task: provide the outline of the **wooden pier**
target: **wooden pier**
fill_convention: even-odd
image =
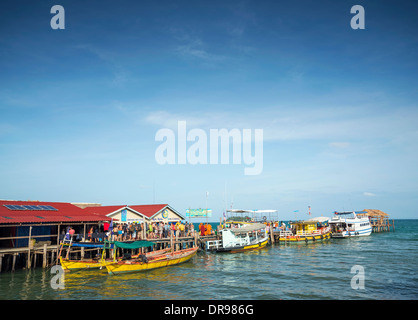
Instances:
[[[372,227],[372,232],[377,233],[375,232],[380,232],[391,231],[391,227],[393,232],[394,230],[395,232],[395,227],[394,220],[390,221],[389,216],[388,214],[380,210],[372,209],[365,209],[362,211],[366,211],[369,217],[370,223]]]
[[[37,242],[29,241],[29,247],[11,248],[0,249],[0,272],[14,271],[19,268],[28,269],[42,266],[44,268],[58,264],[59,255],[61,248],[61,244],[51,244],[51,241],[41,241]],[[156,250],[174,247],[174,250],[179,250],[195,246],[199,246],[201,250],[206,250],[206,242],[210,240],[217,240],[215,235],[200,236],[196,231],[193,235],[181,237],[180,236],[163,238],[149,239],[146,240],[156,243],[151,250]],[[72,259],[79,259],[84,258],[86,254],[93,255],[101,255],[102,249],[98,248],[70,247],[66,246],[62,248],[61,254]]]

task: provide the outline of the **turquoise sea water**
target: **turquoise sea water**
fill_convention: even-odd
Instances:
[[[225,253],[221,254],[200,252],[188,262],[180,265],[138,273],[113,276],[109,276],[105,270],[99,272],[91,270],[68,273],[64,276],[64,289],[53,289],[51,285],[52,271],[40,268],[28,271],[22,270],[0,274],[0,299],[81,300],[111,299],[196,300],[223,300],[228,299],[249,300],[304,299],[414,299],[418,299],[418,220],[395,220],[395,232],[375,233],[368,237],[345,239],[334,239],[308,244],[276,244],[260,250],[233,254]],[[364,289],[352,289],[351,280],[356,274],[349,272],[355,264],[364,268]]]

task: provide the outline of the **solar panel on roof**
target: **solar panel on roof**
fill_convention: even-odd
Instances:
[[[47,210],[57,211],[59,210],[49,205],[45,206],[43,206],[49,209]]]
[[[35,211],[35,210],[39,211],[43,210],[50,211],[57,211],[59,210],[53,207],[54,206],[46,205],[13,205],[5,204],[2,206],[4,206],[10,210],[30,210]]]
[[[27,210],[24,206],[18,205],[12,205],[13,209],[11,210]]]
[[[41,208],[39,210],[55,211],[57,211],[57,209],[49,205],[38,205],[37,207]]]
[[[24,205],[20,206],[23,207],[28,210],[39,210],[37,206],[31,205]]]

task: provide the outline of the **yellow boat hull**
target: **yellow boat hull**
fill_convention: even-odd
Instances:
[[[268,240],[266,240],[264,241],[254,245],[245,246],[242,248],[236,249],[232,249],[230,252],[232,253],[245,251],[250,250],[260,249],[264,248],[268,244]]]
[[[82,269],[97,269],[103,267],[104,267],[108,264],[110,264],[114,263],[114,260],[110,258],[103,261],[104,260],[72,260],[60,257],[60,263],[64,270],[68,271]],[[146,256],[149,257],[162,254],[167,252],[171,249],[168,248],[160,250],[146,253]],[[135,255],[132,257],[136,257],[139,255]]]
[[[321,235],[303,236],[299,236],[283,237],[279,238],[280,243],[281,242],[290,243],[300,243],[305,242],[303,243],[310,242],[320,241],[324,240],[332,238],[331,237],[331,232],[329,232]]]
[[[130,260],[126,261],[120,261],[110,264],[106,264],[106,268],[109,274],[113,275],[114,274],[134,272],[138,272],[153,269],[175,265],[185,262],[192,258],[196,253],[198,249],[196,246],[195,248],[187,249],[168,254],[163,254],[160,256],[155,257],[147,263],[135,262]]]
[[[81,260],[71,260],[60,257],[60,263],[64,270],[71,271],[71,270],[80,269],[93,269],[102,267],[107,262],[88,260],[85,261]]]

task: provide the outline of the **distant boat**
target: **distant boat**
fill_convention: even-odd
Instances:
[[[334,212],[334,216],[329,222],[331,229],[332,233],[332,237],[339,238],[353,237],[362,236],[368,236],[372,233],[372,228],[366,211],[360,211],[356,212],[352,211],[346,212]]]
[[[206,251],[219,252],[231,252],[231,253],[264,248],[268,243],[269,239],[266,230],[266,225],[261,223],[248,223],[235,221],[233,222],[226,222],[231,225],[229,228],[225,228],[219,231],[221,239],[212,241],[207,241]]]
[[[290,222],[291,228],[288,230],[281,230],[279,234],[279,242],[289,243],[312,242],[325,240],[331,238],[331,230],[328,224],[329,218],[325,217],[320,217],[307,220],[301,221]]]

